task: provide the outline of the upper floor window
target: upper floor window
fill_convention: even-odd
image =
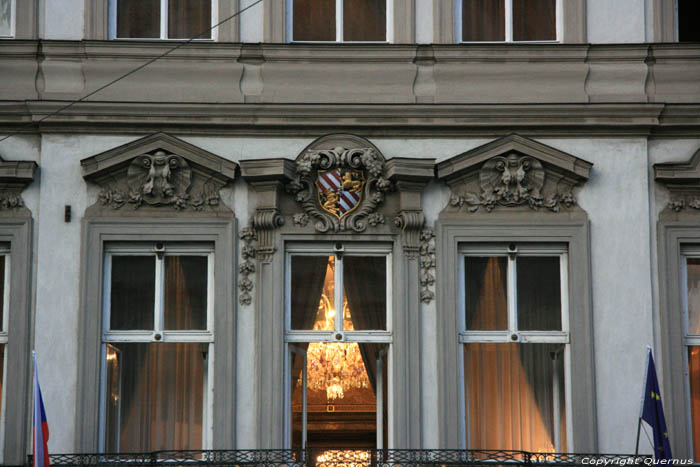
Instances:
[[[215,4],[218,0],[110,0],[110,37],[117,39],[189,39],[205,31],[198,39],[213,39],[211,27],[216,22],[213,14],[217,9]]]
[[[459,40],[463,42],[499,42],[530,41],[555,41],[559,39],[557,13],[560,9],[557,4],[560,0],[464,0],[455,3],[455,24]]]
[[[141,452],[165,449],[204,449],[210,444],[212,372],[214,338],[213,325],[213,290],[214,258],[213,249],[205,245],[152,244],[146,245],[110,245],[105,255],[104,294],[102,394],[101,418],[102,449],[107,452]]]
[[[287,0],[287,30],[290,36],[289,41],[379,42],[387,41],[387,0]]]
[[[700,3],[696,0],[678,0],[676,13],[677,17],[677,22],[678,42],[696,42],[700,41],[700,29],[697,24],[697,19],[700,14]]]
[[[462,249],[462,313],[459,340],[463,347],[465,430],[466,446],[471,449],[503,449],[542,452],[566,452],[567,446],[566,375],[569,371],[569,350],[567,251],[566,245],[510,245],[475,246]]]
[[[14,0],[0,0],[0,38],[10,38],[15,36],[15,19],[16,5]]]

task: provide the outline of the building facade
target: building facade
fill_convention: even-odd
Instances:
[[[700,460],[700,91],[700,46],[693,22],[698,7],[684,0],[492,0],[313,1],[309,0],[0,0],[0,139],[0,223],[0,271],[3,276],[1,454],[4,465],[22,464],[31,448],[31,349],[36,349],[53,453],[128,452],[167,449],[260,449],[353,447],[522,450],[537,452],[634,452],[648,344],[654,351],[674,456]],[[641,452],[653,450],[642,437]]]

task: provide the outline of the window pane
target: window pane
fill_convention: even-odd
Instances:
[[[700,27],[698,27],[698,19],[700,16],[700,3],[696,0],[678,0],[678,34],[680,42],[695,42],[700,41]]]
[[[513,41],[529,41],[556,40],[556,0],[513,0]]]
[[[505,41],[505,17],[504,0],[463,0],[462,7],[462,41]]]
[[[358,330],[386,330],[386,257],[368,256],[345,256],[343,260],[343,283],[347,307],[344,307],[344,328]]]
[[[164,262],[165,270],[164,327],[168,330],[176,330],[197,329],[202,330],[207,328],[207,294],[208,260],[205,256],[165,256]]]
[[[517,312],[518,330],[561,330],[561,296],[560,257],[518,257],[517,262]]]
[[[467,446],[471,449],[523,450],[538,452],[561,452],[566,450],[566,424],[564,394],[564,374],[562,345],[554,344],[478,343],[464,345],[465,400],[467,435]]]
[[[0,36],[11,36],[12,32],[12,0],[0,0]]]
[[[197,35],[207,30],[211,27],[211,0],[169,0],[168,5],[168,34],[169,38],[183,38],[188,39]],[[212,37],[210,32],[198,37],[203,39]]]
[[[335,313],[334,305],[335,289],[334,276],[335,262],[333,256],[293,256],[291,268],[291,330],[333,330]]]
[[[507,307],[507,257],[465,257],[465,290],[466,326],[467,330],[504,330],[508,328]]]
[[[688,303],[688,334],[695,335],[700,335],[700,258],[687,258],[687,281]]]
[[[688,349],[688,366],[690,393],[690,406],[692,425],[692,443],[695,461],[700,463],[700,346],[690,346]]]
[[[6,256],[2,255],[0,258],[0,330],[4,331],[3,327],[4,319],[4,299],[5,285],[6,263]]]
[[[335,20],[335,0],[293,0],[293,40],[298,41],[335,41],[336,37]]]
[[[344,41],[386,41],[386,0],[344,0],[343,7],[343,25],[344,31],[343,35]]]
[[[122,38],[160,38],[160,0],[118,0],[117,5],[117,37]]]
[[[112,256],[110,300],[110,329],[115,330],[138,330],[153,329],[154,323],[155,268],[155,256]]]
[[[109,452],[146,452],[169,449],[173,450],[202,449],[202,426],[204,395],[204,372],[206,360],[203,356],[201,343],[121,343],[108,346],[107,356],[107,376],[106,447]]]

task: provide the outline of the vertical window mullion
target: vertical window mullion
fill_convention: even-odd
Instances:
[[[343,7],[344,7],[343,2],[345,0],[336,0],[336,42],[344,42],[343,16],[344,12]]]
[[[341,255],[336,255],[335,259],[334,282],[335,291],[334,306],[336,311],[335,318],[335,331],[340,333],[343,329],[343,305],[344,301],[343,278],[343,260]]]
[[[161,39],[168,39],[168,0],[161,0],[160,36]]]
[[[155,303],[154,318],[154,332],[162,332],[163,328],[164,312],[164,257],[159,259],[156,255],[155,259],[156,263],[155,271],[156,277],[154,290],[155,296],[154,305]]]
[[[505,42],[513,42],[513,17],[512,0],[505,0]]]
[[[516,279],[517,277],[516,260],[515,256],[509,255],[508,259],[507,278],[507,291],[508,313],[508,328],[510,332],[517,331],[517,299],[516,294],[517,286]]]

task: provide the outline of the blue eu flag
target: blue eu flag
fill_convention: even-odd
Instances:
[[[653,430],[654,446],[655,459],[672,459],[672,454],[662,404],[659,387],[653,358],[650,348],[648,356],[648,364],[641,418],[649,424]]]

